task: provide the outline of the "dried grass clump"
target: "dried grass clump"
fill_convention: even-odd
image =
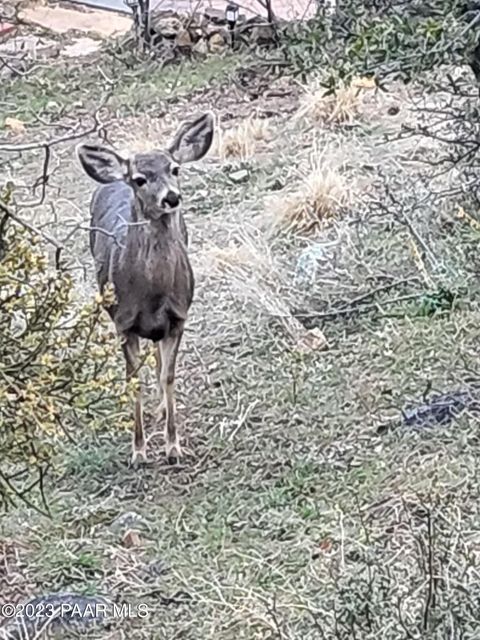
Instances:
[[[231,242],[225,247],[220,247],[215,245],[209,248],[206,254],[212,262],[215,269],[222,273],[229,273],[233,270],[239,268],[241,269],[246,267],[250,269],[254,268],[263,273],[268,273],[272,267],[270,254],[268,248],[264,246],[260,249],[249,236],[245,236],[237,243]]]
[[[241,232],[236,243],[231,242],[226,248],[212,246],[204,254],[207,269],[209,274],[228,280],[229,286],[238,300],[243,301],[257,310],[259,315],[274,318],[282,327],[294,347],[301,350],[315,350],[327,347],[327,342],[321,331],[307,331],[299,321],[292,314],[291,309],[295,307],[296,289],[292,287],[293,277],[273,255],[264,235],[257,230],[253,233]]]
[[[304,98],[297,114],[298,119],[306,117],[317,123],[338,124],[350,124],[361,117],[364,103],[365,91],[375,88],[375,81],[368,79],[356,78],[349,85],[342,81],[331,94],[317,82],[306,88]]]
[[[222,159],[237,158],[244,160],[254,155],[258,147],[259,142],[267,141],[269,137],[269,125],[267,120],[252,117],[243,121],[236,127],[226,131],[219,129],[217,144],[217,151]]]
[[[298,188],[288,193],[280,192],[270,200],[271,221],[273,230],[288,233],[303,235],[311,234],[337,218],[342,210],[352,202],[352,184],[344,178],[337,168],[330,166],[323,161],[315,165],[310,173],[302,182]]]

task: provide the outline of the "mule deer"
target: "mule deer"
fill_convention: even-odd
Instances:
[[[213,140],[214,120],[210,112],[181,125],[172,142],[166,149],[136,154],[127,159],[108,147],[84,144],[77,147],[78,158],[86,173],[102,185],[94,193],[91,203],[90,249],[95,263],[99,288],[102,294],[108,282],[114,285],[115,301],[108,309],[117,331],[124,338],[123,349],[128,380],[139,371],[140,337],[156,343],[157,373],[165,421],[166,452],[168,458],[178,458],[181,453],[175,422],[174,385],[176,359],[194,289],[194,279],[187,253],[187,231],[180,208],[179,169],[181,164],[201,159],[208,151]],[[143,423],[141,390],[139,385],[135,407],[132,463],[141,458],[146,459],[146,443]]]

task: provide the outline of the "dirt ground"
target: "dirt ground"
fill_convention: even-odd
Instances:
[[[130,435],[111,436],[110,425],[94,441],[82,435],[62,452],[67,471],[50,487],[51,519],[19,506],[0,523],[1,598],[9,603],[60,592],[102,597],[147,607],[148,615],[112,620],[111,628],[94,633],[103,638],[263,639],[374,638],[475,638],[474,610],[478,597],[479,505],[477,416],[468,410],[451,423],[378,429],[410,404],[421,404],[428,383],[438,392],[470,390],[477,368],[480,319],[475,232],[456,216],[457,201],[445,201],[440,210],[408,208],[422,193],[424,160],[439,150],[417,137],[396,140],[403,124],[418,121],[422,89],[391,86],[388,94],[364,89],[351,121],[316,120],[305,105],[305,89],[290,78],[271,82],[256,61],[225,57],[178,70],[142,77],[130,71],[116,77],[113,99],[101,114],[110,142],[135,150],[164,144],[180,120],[205,109],[215,110],[221,132],[208,158],[183,173],[186,211],[197,289],[178,365],[178,408],[186,457],[175,467],[165,461],[161,432],[150,441],[150,463],[138,469],[129,468]],[[101,74],[93,77],[91,69],[38,70],[41,83],[30,95],[24,85],[4,100],[25,125],[24,131],[2,130],[9,141],[18,143],[60,134],[59,122],[88,124],[92,106],[100,100],[99,77],[110,75],[107,64],[95,62]],[[93,184],[81,173],[74,156],[74,141],[57,146],[46,204],[30,214],[37,225],[66,242],[80,302],[94,294],[94,275],[88,251],[88,204]],[[312,171],[317,182],[331,180],[335,188],[328,221],[306,235],[272,228],[287,201],[291,208],[305,200]],[[422,313],[422,292],[439,280],[452,289],[466,291],[455,309],[433,315]],[[28,185],[38,172],[39,155],[2,156],[4,174]],[[299,340],[316,326],[325,334],[328,349],[300,348]],[[155,432],[156,393],[153,375],[146,375],[150,433]],[[406,211],[431,253],[419,254],[399,210]],[[134,545],[126,546],[124,536],[129,528],[139,532]],[[435,632],[424,626],[434,607]],[[228,157],[228,131],[238,150]],[[385,185],[396,199],[388,201]]]

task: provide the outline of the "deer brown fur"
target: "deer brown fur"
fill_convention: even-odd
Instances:
[[[162,408],[165,414],[166,453],[169,458],[179,458],[181,451],[175,423],[174,388],[176,358],[194,291],[194,278],[187,252],[187,231],[181,211],[181,196],[179,182],[179,172],[181,164],[201,159],[208,151],[213,140],[214,122],[212,114],[208,113],[182,125],[169,146],[164,150],[138,154],[125,158],[112,149],[104,146],[80,145],[77,149],[78,158],[87,174],[101,184],[94,193],[91,203],[90,249],[95,263],[99,288],[102,293],[109,282],[114,286],[115,303],[107,309],[122,339],[128,380],[137,375],[139,367],[140,338],[156,342],[157,369],[160,389],[163,396]],[[139,387],[135,407],[133,450],[133,461],[147,456],[142,410],[142,395]]]

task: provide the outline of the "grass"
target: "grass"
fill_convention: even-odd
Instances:
[[[130,638],[304,639],[333,638],[445,639],[477,637],[479,480],[478,416],[469,411],[449,425],[412,429],[403,425],[381,436],[376,428],[410,403],[420,403],[428,380],[439,391],[466,387],[477,374],[480,316],[475,256],[478,234],[465,219],[454,218],[446,232],[441,217],[458,207],[407,209],[418,234],[424,238],[442,270],[412,254],[412,238],[399,213],[412,203],[411,165],[405,168],[395,145],[379,145],[374,132],[352,131],[348,138],[326,126],[318,139],[306,124],[280,113],[259,153],[250,158],[256,179],[241,185],[227,184],[222,153],[186,175],[187,213],[197,290],[177,368],[179,417],[190,454],[177,467],[166,465],[160,441],[151,440],[152,463],[137,470],[128,467],[129,436],[88,441],[81,432],[61,454],[63,470],[48,487],[53,517],[48,519],[22,506],[2,519],[0,552],[8,577],[1,596],[10,601],[62,591],[107,595],[119,601],[148,604],[148,618],[123,620],[121,632]],[[461,305],[442,306],[420,316],[426,290],[423,268],[436,287],[462,282],[467,290]],[[299,308],[327,336],[329,349],[296,349],[295,331],[309,332],[300,322]],[[132,511],[139,516],[140,547],[124,548],[121,517]],[[314,248],[315,276],[305,284],[295,280],[299,257]],[[270,236],[264,228],[265,215],[273,212],[289,233]],[[373,201],[389,204],[384,182],[395,186],[395,211],[378,213]],[[278,178],[284,186],[272,210],[266,185]],[[143,113],[135,122],[145,141],[154,126]],[[79,206],[87,206],[89,182],[77,179]],[[77,238],[74,257],[94,275]],[[60,194],[75,173],[65,159]],[[155,403],[152,386],[147,403],[152,414]],[[381,177],[363,167],[382,166]],[[213,87],[208,99],[214,104],[219,95]],[[368,183],[370,200],[358,185]],[[355,166],[351,171],[338,158]]]
[[[97,106],[104,94],[112,93],[109,103],[111,108],[124,115],[141,112],[157,112],[166,101],[179,99],[207,86],[213,85],[220,86],[237,69],[248,63],[248,58],[226,54],[214,56],[205,61],[191,60],[164,67],[159,63],[134,63],[134,67],[128,70],[131,62],[123,63],[119,59],[102,54],[101,60],[91,60],[80,66],[75,61],[65,62],[34,70],[25,77],[21,76],[4,82],[0,88],[0,102],[4,105],[0,119],[0,127],[4,127],[6,118],[14,117],[27,124],[34,124],[39,116],[54,122],[67,114],[82,113]]]
[[[255,154],[261,142],[267,141],[269,136],[269,124],[267,120],[251,117],[241,122],[238,126],[228,130],[219,130],[217,142],[217,151],[221,158],[225,159],[232,158],[236,158],[242,160],[246,160]]]
[[[304,171],[298,187],[285,190],[270,198],[268,208],[270,212],[271,224],[274,231],[281,231],[285,233],[306,235],[312,234],[333,221],[337,220],[353,201],[354,186],[344,177],[339,169],[333,166],[327,150],[320,152],[316,149],[312,154],[309,170]]]
[[[296,115],[297,118],[306,118],[317,124],[334,125],[351,124],[361,117],[365,93],[376,86],[366,79],[356,78],[349,83],[340,82],[334,90],[327,90],[320,80],[314,80],[304,88],[304,95],[299,109]]]

